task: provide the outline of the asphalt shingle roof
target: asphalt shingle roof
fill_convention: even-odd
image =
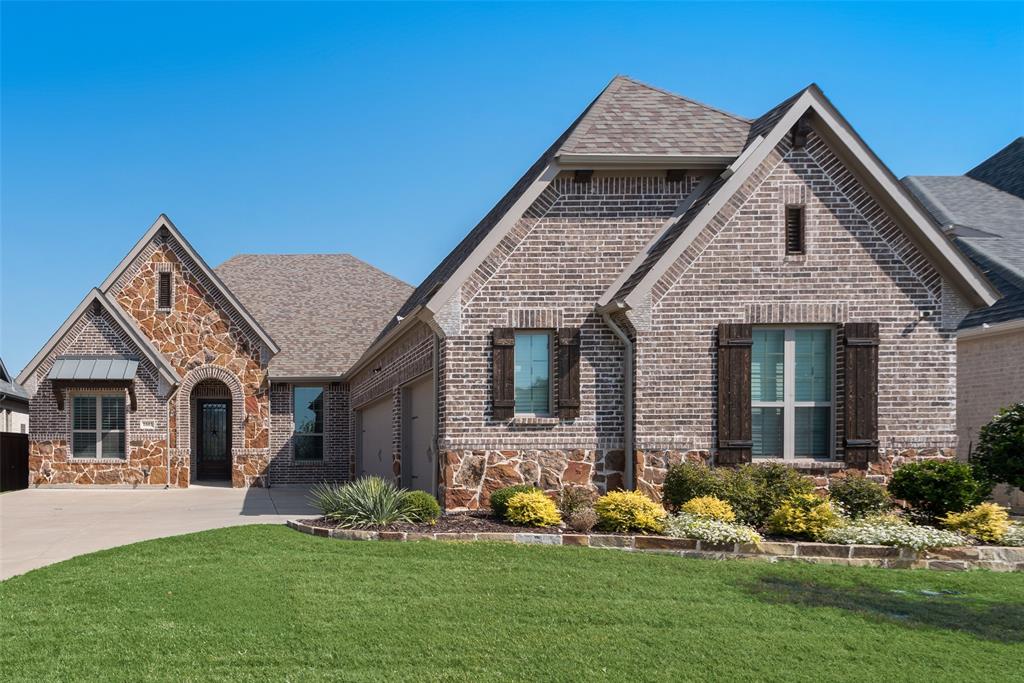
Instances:
[[[9,373],[2,359],[0,359],[0,393],[8,397],[25,402],[29,401],[29,396],[27,392],[21,385],[17,383]]]
[[[598,154],[737,156],[744,146],[751,123],[746,119],[619,75],[611,83],[561,147],[559,153]]]
[[[978,266],[1003,297],[992,306],[972,312],[961,322],[960,329],[1024,318],[1024,138],[1019,138],[991,158],[983,162],[963,176],[909,176],[902,181],[951,237],[959,249]]]
[[[410,294],[412,287],[398,279],[348,254],[241,254],[233,257],[216,268],[216,273],[282,348],[270,361],[270,377],[317,377],[341,375],[352,366]]]
[[[1024,136],[1017,139],[988,159],[969,171],[964,175],[986,183],[1020,198],[1024,198]]]

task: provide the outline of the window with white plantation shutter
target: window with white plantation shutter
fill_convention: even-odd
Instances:
[[[125,413],[125,399],[123,395],[115,394],[82,394],[73,396],[72,407],[72,455],[76,458],[118,458],[122,459],[126,458]]]

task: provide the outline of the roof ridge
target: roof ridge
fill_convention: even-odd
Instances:
[[[661,88],[639,80],[627,75],[619,75],[614,78],[628,81],[656,92],[670,96],[732,118],[742,123],[748,124],[752,123],[755,119],[750,119],[717,107],[712,106],[698,100]]]

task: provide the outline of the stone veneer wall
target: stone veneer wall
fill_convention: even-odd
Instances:
[[[766,324],[816,323],[835,328],[841,350],[841,325],[848,321],[876,321],[880,323],[879,384],[879,435],[884,458],[873,470],[885,476],[908,452],[949,455],[955,450],[955,316],[943,322],[942,295],[944,285],[938,273],[863,189],[820,138],[810,135],[805,149],[791,149],[788,140],[781,143],[753,176],[655,285],[647,308],[629,313],[637,332],[636,436],[639,450],[645,453],[698,453],[701,459],[716,447],[716,327],[721,321]],[[790,203],[805,204],[806,255],[786,256],[783,209]],[[647,455],[640,471],[643,487],[655,487],[663,475],[662,456]],[[835,440],[841,455],[843,412],[838,399]],[[844,393],[841,362],[836,375],[836,397]]]
[[[449,509],[486,507],[491,490],[513,483],[537,483],[550,491],[572,482],[600,491],[620,485],[624,466],[622,434],[622,346],[594,310],[594,302],[661,228],[700,179],[690,176],[669,182],[664,173],[638,174],[595,173],[589,183],[577,183],[572,173],[563,173],[547,188],[465,284],[436,320],[443,334],[444,392],[441,439],[445,507]],[[549,329],[568,326],[581,328],[581,412],[577,419],[517,418],[510,421],[495,421],[490,414],[492,329],[503,327]]]
[[[69,449],[71,426],[70,398],[77,391],[73,386],[68,388],[64,411],[58,411],[52,384],[46,377],[58,355],[130,355],[142,358],[141,352],[104,310],[97,314],[89,307],[37,370],[30,381],[36,388],[30,399],[32,427],[30,437],[29,474],[30,484],[35,486],[85,484],[122,485],[164,484],[168,482],[167,403],[162,395],[156,368],[146,359],[140,361],[135,382],[137,411],[131,412],[126,390],[115,390],[126,397],[126,459],[72,458]],[[171,458],[170,481],[172,485],[187,486],[188,466],[175,456]],[[82,390],[97,393],[95,389]]]
[[[140,408],[127,416],[129,450],[125,461],[71,460],[67,454],[69,411],[58,413],[50,385],[45,376],[57,356],[64,354],[124,354],[145,358],[105,313],[100,321],[88,310],[34,374],[37,390],[33,396],[32,475],[36,484],[162,484],[167,482],[167,456],[171,459],[170,484],[187,487],[191,475],[192,389],[211,379],[222,383],[232,395],[232,484],[237,487],[263,484],[270,456],[270,408],[267,374],[268,351],[174,238],[157,235],[109,288],[108,293],[154,344],[177,372],[181,381],[174,394],[167,396],[167,387],[160,387],[155,368],[142,359],[135,384]],[[165,310],[157,307],[157,280],[160,272],[171,272],[172,308]],[[142,419],[155,428],[142,431]]]

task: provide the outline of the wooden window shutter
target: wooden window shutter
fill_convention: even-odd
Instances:
[[[580,328],[560,328],[557,333],[558,343],[558,407],[560,419],[573,419],[578,417],[580,412],[580,371],[579,367],[580,353]]]
[[[751,382],[752,330],[750,324],[720,323],[718,329],[718,447],[715,464],[730,465],[750,462],[752,458]]]
[[[515,403],[514,397],[515,393],[515,336],[513,328],[495,328],[492,333],[493,365],[492,388],[492,415],[494,419],[499,420],[511,419],[514,415]]]
[[[878,369],[879,325],[873,322],[857,323],[847,323],[844,328],[844,393],[845,435],[844,444],[846,465],[853,467],[866,468],[869,462],[878,461]]]

